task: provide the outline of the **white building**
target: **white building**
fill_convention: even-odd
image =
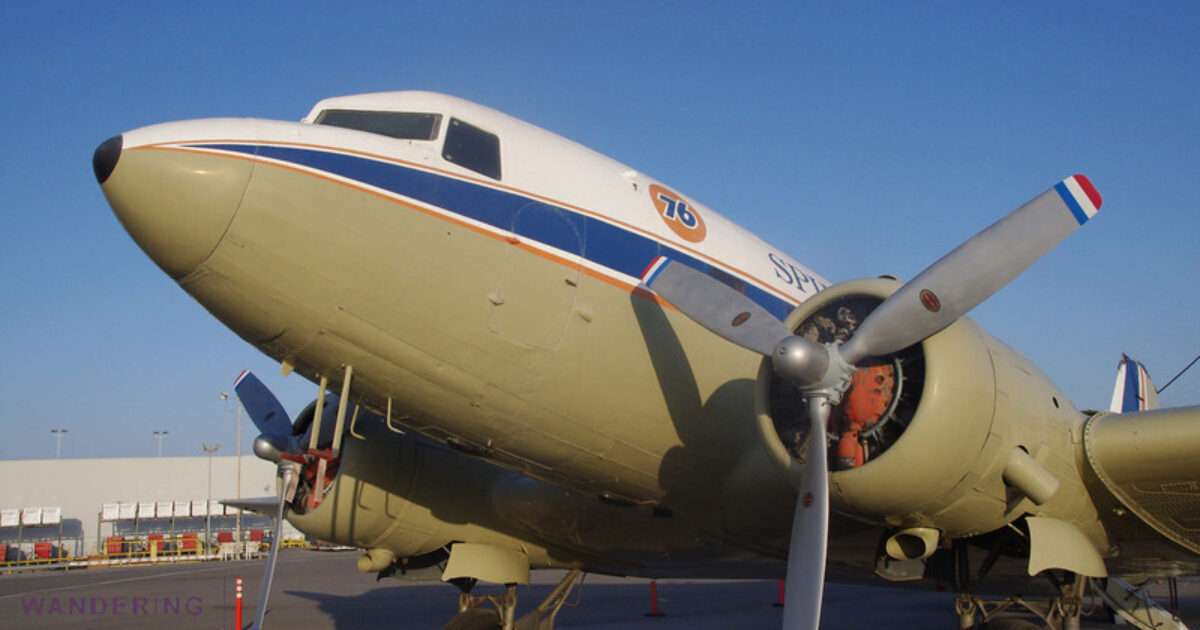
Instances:
[[[238,458],[234,456],[186,457],[10,460],[0,462],[0,508],[5,514],[5,525],[13,525],[14,510],[28,510],[28,516],[36,516],[37,508],[61,507],[62,546],[71,556],[101,552],[97,536],[161,533],[204,532],[205,517],[174,517],[175,509],[208,499],[211,463],[211,498],[215,500],[238,498]],[[252,455],[241,457],[240,497],[247,498],[275,495],[275,466]],[[101,522],[102,506],[107,503],[159,504],[170,517],[129,519]],[[20,538],[28,551],[32,540],[57,540],[59,525],[0,527],[0,543],[15,546]],[[242,516],[243,529],[265,529],[268,518]],[[230,529],[235,517],[213,518],[213,532]]]

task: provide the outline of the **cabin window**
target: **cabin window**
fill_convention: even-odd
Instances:
[[[451,118],[447,131],[442,155],[448,161],[497,180],[501,178],[499,139],[497,135],[483,130],[455,118]]]
[[[399,139],[420,140],[434,140],[437,136],[441,115],[429,113],[348,110],[334,110],[323,110],[316,119],[315,124],[335,126],[369,132]]]

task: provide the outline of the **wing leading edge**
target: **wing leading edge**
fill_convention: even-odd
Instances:
[[[1200,554],[1200,464],[1200,406],[1121,413],[1098,414],[1088,421],[1084,436],[1084,448],[1089,467],[1117,503],[1105,518],[1128,519],[1131,513],[1164,538],[1194,554]],[[1172,545],[1162,545],[1163,558],[1178,556],[1186,564],[1194,565],[1191,571],[1200,570],[1200,563],[1195,555],[1169,553]],[[1114,528],[1115,543],[1119,548],[1123,542],[1119,532],[1129,528]],[[1125,549],[1118,561],[1133,561]]]

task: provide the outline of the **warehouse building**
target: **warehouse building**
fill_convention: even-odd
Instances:
[[[270,518],[247,513],[238,518],[237,511],[214,502],[239,497],[239,458],[234,456],[17,460],[0,461],[0,477],[7,481],[0,489],[0,542],[7,560],[58,554],[60,550],[73,557],[120,551],[177,549],[180,545],[196,546],[180,539],[202,540],[209,525],[213,543],[232,541],[238,533],[246,542],[270,527]],[[275,495],[275,466],[248,454],[240,458],[240,497],[247,498]]]

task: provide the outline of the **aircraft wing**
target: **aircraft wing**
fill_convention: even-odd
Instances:
[[[221,500],[220,503],[224,505],[260,514],[271,516],[275,516],[278,506],[279,500],[277,496],[267,496],[265,497],[238,499]]]
[[[1172,561],[1178,555],[1182,563],[1196,564],[1196,555],[1182,554],[1183,549],[1200,555],[1200,406],[1114,414],[1099,414],[1089,419],[1084,434],[1084,447],[1088,468],[1103,489],[1096,498],[1102,517],[1112,525],[1113,543],[1120,550],[1116,562],[1138,571],[1161,567],[1147,562]],[[1156,545],[1138,532],[1142,523],[1164,539]]]

